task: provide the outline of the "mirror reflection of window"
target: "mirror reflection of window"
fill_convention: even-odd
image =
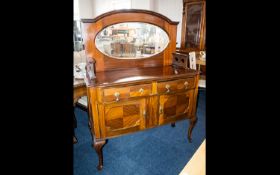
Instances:
[[[83,42],[81,30],[81,22],[78,20],[74,20],[73,31],[73,39],[74,47],[74,51],[79,51],[83,50]]]
[[[186,32],[187,30],[186,39],[186,44],[185,42],[186,47],[199,47],[200,37],[200,33],[202,10],[202,5],[200,4],[192,4],[194,5],[189,5],[187,11],[187,25]]]
[[[159,53],[163,51],[167,46],[169,42],[169,38],[166,32],[159,27],[151,24],[138,22],[129,22],[123,23],[116,24],[109,26],[98,33],[95,40],[95,44],[98,50],[104,54],[111,57],[121,59],[138,59],[150,57]]]
[[[82,34],[81,31],[81,24],[79,10],[79,2],[78,0],[74,0],[74,12],[73,29],[73,35],[74,53],[75,51],[78,52],[83,50]]]

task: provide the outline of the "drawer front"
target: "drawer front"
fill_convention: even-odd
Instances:
[[[107,88],[103,90],[103,101],[106,102],[114,102],[119,101],[123,99],[127,99],[133,97],[140,97],[149,96],[152,92],[152,85],[150,84],[141,84],[143,85],[138,85],[123,87],[117,87]]]
[[[183,92],[189,89],[193,89],[195,87],[194,78],[188,78],[186,79],[174,80],[170,81],[160,82],[158,84],[158,89],[157,89],[159,94],[174,93],[179,92]]]

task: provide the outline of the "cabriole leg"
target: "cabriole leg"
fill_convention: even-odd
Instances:
[[[103,167],[103,154],[102,150],[104,145],[105,145],[106,141],[102,139],[94,139],[94,143],[93,145],[97,154],[98,154],[99,162],[98,166],[97,167],[98,170],[101,170]]]
[[[190,119],[190,125],[188,131],[188,139],[191,144],[192,141],[192,137],[191,139],[193,129],[194,127],[197,122],[197,117],[196,116]]]

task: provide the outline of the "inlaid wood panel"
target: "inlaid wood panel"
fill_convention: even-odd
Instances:
[[[117,135],[120,133],[124,134],[132,131],[136,131],[141,130],[145,128],[145,118],[147,114],[146,109],[146,100],[144,97],[143,99],[131,101],[121,102],[105,105],[104,110],[104,117],[105,115],[104,125],[106,129],[106,136],[112,136]]]
[[[104,138],[113,137],[154,127],[187,118],[195,117],[195,103],[197,83],[199,72],[192,70],[182,69],[176,68],[177,74],[174,73],[175,69],[171,66],[167,66],[163,68],[141,68],[118,71],[109,71],[97,74],[97,80],[90,85],[89,89],[95,89],[89,98],[93,102],[91,106],[94,111],[94,118],[95,132],[99,133],[99,138]],[[166,93],[166,85],[170,83],[170,92]],[[164,115],[159,115],[160,105],[162,108]],[[119,99],[117,102],[115,94],[117,91],[119,94]],[[119,80],[129,81],[125,84]],[[189,101],[187,97],[192,97]],[[190,106],[190,108],[186,108],[186,106]],[[143,111],[145,111],[145,116]]]
[[[159,98],[159,124],[163,124],[178,120],[177,119],[177,117],[181,117],[182,115],[186,115],[186,117],[190,114],[192,101],[194,90],[189,90],[188,92],[182,93],[166,95],[161,95]]]

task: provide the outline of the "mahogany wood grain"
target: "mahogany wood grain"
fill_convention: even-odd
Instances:
[[[139,83],[141,84],[146,83],[150,83],[155,80],[159,81],[177,78],[178,79],[182,78],[186,78],[195,76],[198,72],[195,70],[190,69],[176,68],[172,66],[162,66],[164,67],[160,67],[138,68],[131,68],[119,70],[114,70],[101,72],[97,72],[96,75],[97,78],[89,82],[89,86],[100,87],[115,86],[119,85],[123,87],[128,86],[127,82],[134,83]]]
[[[113,80],[104,86],[97,83],[88,87],[91,94],[89,97],[90,103],[96,105],[93,116],[95,134],[97,133],[97,138],[107,138],[128,133],[133,131],[142,130],[146,128],[151,128],[161,124],[166,124],[177,120],[176,116],[180,116],[182,114],[190,115],[192,114],[195,89],[198,85],[197,82],[198,72],[193,70],[184,70],[186,69],[179,70],[177,74],[174,74],[174,68],[170,66],[156,68],[162,72],[160,77],[158,73],[157,78],[147,78],[135,80],[131,78],[131,74],[123,74],[130,79],[126,79],[125,84],[113,83],[117,75],[122,74],[122,71],[126,72],[127,70],[119,71],[119,74],[111,74],[115,76],[108,76],[108,79]],[[125,113],[125,106],[133,104],[139,106],[133,110],[138,112],[131,116],[135,121],[133,127],[129,126],[124,119]],[[142,87],[148,89],[149,93],[144,96],[131,95],[130,90],[134,91]],[[133,74],[138,77],[143,77],[142,73],[148,74],[146,73],[150,71],[141,71],[147,68],[138,68],[138,74]],[[165,84],[172,84],[175,88],[166,94]],[[99,75],[103,75],[115,71],[108,71],[97,74],[96,82],[99,82]],[[159,106],[164,106],[165,115],[159,115]],[[118,102],[114,96],[115,91],[120,94]],[[145,118],[142,111],[135,110],[140,108],[145,111]],[[186,82],[188,82],[188,86],[184,86]],[[167,111],[176,112],[173,114]],[[126,120],[128,123],[133,121]],[[141,120],[143,117],[146,120]],[[137,121],[139,125],[136,125]]]
[[[145,99],[137,100],[132,100],[123,102],[104,105],[106,118],[103,124],[106,128],[106,137],[111,136],[120,135],[125,132],[128,133],[132,130],[143,130],[145,127],[146,99],[144,98]]]
[[[177,116],[178,117],[182,115],[185,115],[185,117],[190,116],[191,112],[191,109],[193,105],[193,100],[192,95],[193,97],[194,90],[188,90],[187,92],[169,95],[161,95],[159,101],[159,124],[165,124],[173,122],[177,120]]]
[[[158,85],[158,93],[161,94],[176,92],[183,92],[187,90],[187,89],[191,89],[195,88],[194,79],[195,78],[188,78],[186,79],[182,79],[170,81],[159,82]]]
[[[98,155],[99,161],[99,165],[98,163],[97,169],[100,170],[103,168],[103,154],[102,150],[104,145],[105,145],[106,141],[102,139],[94,139],[93,147],[95,148],[96,152]]]

